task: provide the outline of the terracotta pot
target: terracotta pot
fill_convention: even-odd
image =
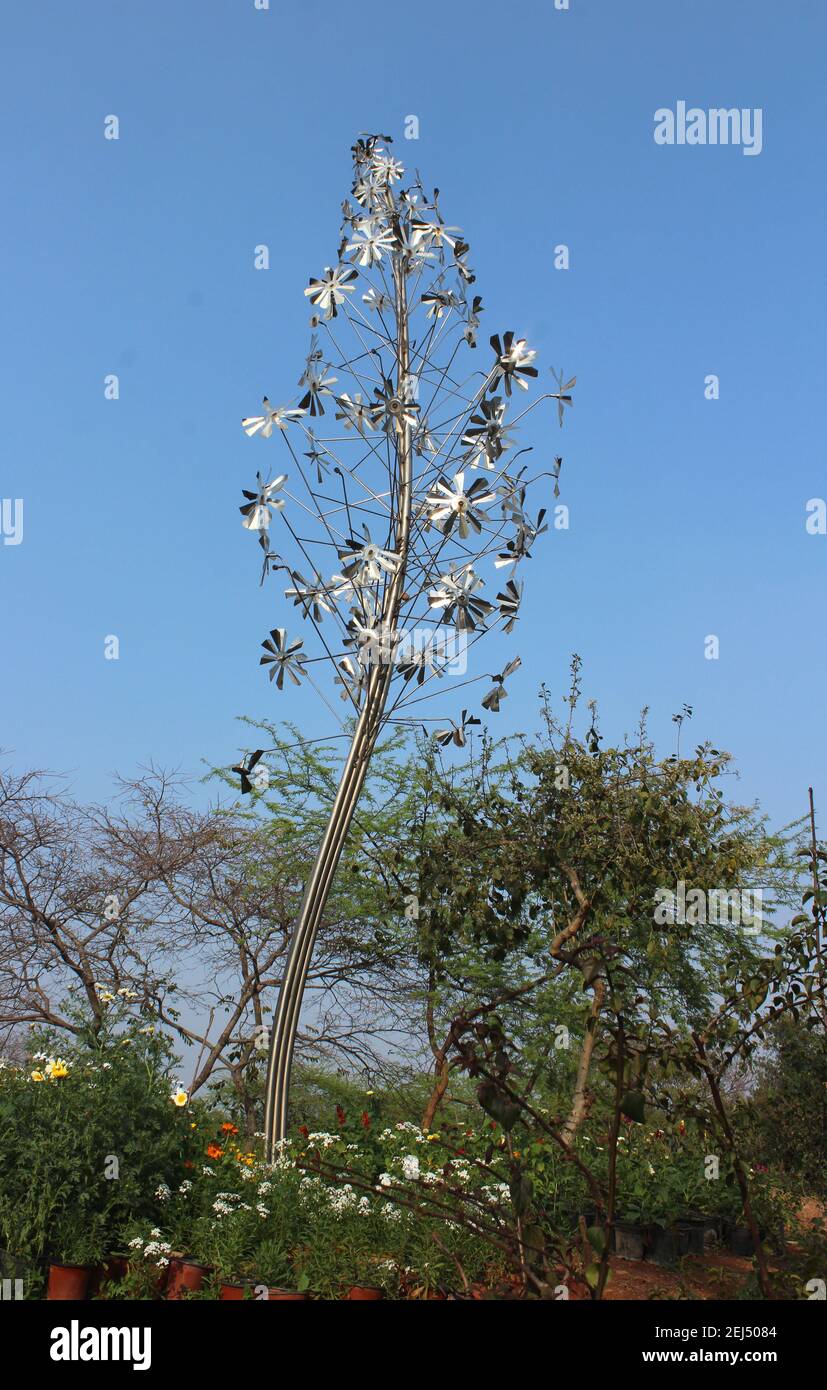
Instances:
[[[220,1284],[219,1299],[223,1301],[232,1300],[243,1300],[246,1292],[255,1286],[249,1281],[241,1282],[235,1282],[227,1281]]]
[[[196,1261],[185,1257],[175,1257],[170,1259],[166,1289],[166,1296],[168,1300],[180,1300],[186,1291],[196,1291],[201,1289],[207,1276],[211,1273],[211,1268]]]
[[[128,1260],[127,1256],[112,1256],[93,1270],[89,1288],[89,1296],[93,1297],[99,1293],[106,1284],[119,1282],[127,1272]]]
[[[74,1265],[50,1263],[46,1300],[84,1300],[88,1297],[89,1287],[93,1272],[93,1266]]]
[[[283,1300],[294,1301],[309,1301],[310,1297],[308,1293],[295,1290],[290,1290],[276,1286],[272,1286],[267,1289],[267,1301]]]
[[[384,1299],[384,1293],[382,1289],[374,1286],[369,1286],[355,1285],[350,1287],[349,1291],[345,1298],[350,1301],[375,1301]]]

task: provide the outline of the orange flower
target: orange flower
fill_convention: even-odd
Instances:
[[[221,1126],[221,1130],[225,1133],[236,1135],[239,1133],[238,1128],[230,1122],[224,1122]]]
[[[218,1144],[211,1142],[207,1147],[206,1152],[207,1156],[213,1159],[219,1158],[223,1156],[223,1149]]]

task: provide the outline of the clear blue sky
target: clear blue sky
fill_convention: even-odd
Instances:
[[[128,774],[151,759],[197,774],[201,758],[230,762],[239,747],[238,713],[290,715],[318,735],[330,719],[305,693],[280,698],[258,666],[259,642],[283,614],[276,587],[258,589],[256,552],[236,509],[262,457],[238,426],[267,390],[277,403],[294,396],[308,341],[305,284],[335,256],[340,202],[350,188],[349,144],[364,129],[394,134],[397,154],[440,188],[446,219],[465,228],[486,307],[485,334],[514,327],[551,363],[578,374],[576,404],[564,431],[534,425],[530,440],[548,462],[562,448],[571,531],[547,535],[523,573],[528,591],[515,645],[524,660],[497,727],[532,726],[539,681],[561,690],[572,650],[584,656],[586,694],[599,699],[608,736],[630,729],[645,702],[666,752],[673,746],[671,715],[685,700],[696,708],[688,738],[709,737],[738,756],[744,798],[759,797],[778,821],[802,811],[809,780],[827,808],[824,743],[826,537],[805,533],[805,502],[827,494],[823,414],[827,6],[820,0],[572,0],[568,13],[543,0],[517,6],[472,0],[437,7],[351,6],[308,0],[257,11],[252,0],[13,1],[4,12],[2,100],[3,434],[0,497],[24,498],[24,543],[0,548],[3,655],[0,738],[16,763],[71,771],[79,796],[105,797],[114,768]],[[763,108],[763,151],[656,146],[653,113],[677,104]],[[271,270],[253,269],[253,247],[270,244]],[[571,270],[553,269],[555,244],[570,245]],[[120,375],[120,400],[104,400],[105,374]],[[407,114],[421,120],[419,143],[402,139]],[[120,637],[120,661],[104,660],[105,635]],[[706,374],[720,376],[720,400],[704,400]],[[120,117],[120,140],[102,138],[106,115]],[[705,635],[720,637],[720,660],[704,659]]]

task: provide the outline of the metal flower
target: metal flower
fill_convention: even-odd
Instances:
[[[381,313],[389,310],[392,306],[392,302],[388,296],[374,287],[372,287],[369,291],[362,295],[362,301],[370,311]]]
[[[467,324],[464,334],[465,341],[472,348],[476,348],[477,344],[477,332],[480,322],[479,315],[482,310],[482,301],[480,296],[475,296],[473,300],[471,309],[468,313],[467,318]]]
[[[359,663],[363,666],[393,664],[395,652],[402,635],[379,616],[368,616],[364,621],[357,617],[352,617],[348,624],[348,636],[345,643],[356,647]]]
[[[355,269],[339,266],[335,270],[326,266],[324,276],[320,279],[311,279],[304,293],[315,307],[324,311],[324,318],[328,320],[337,316],[337,306],[345,301],[345,295],[351,293],[353,288],[350,282],[356,278],[358,273]]]
[[[504,685],[504,680],[521,666],[521,658],[518,656],[509,662],[501,673],[492,674],[491,679],[495,682],[494,686],[482,700],[482,707],[491,712],[499,712],[501,700],[507,697],[507,692]]]
[[[515,563],[524,558],[530,558],[530,547],[538,536],[547,532],[548,528],[547,524],[542,524],[546,513],[545,509],[540,509],[536,523],[531,523],[527,518],[523,518],[518,524],[514,537],[506,543],[505,551],[498,554],[495,560],[495,568],[501,568],[506,565]]]
[[[363,537],[361,541],[351,537],[346,548],[339,550],[339,558],[343,562],[342,577],[353,585],[358,586],[378,582],[384,574],[393,575],[400,564],[400,554],[383,548],[372,541],[366,524],[362,529]]]
[[[452,743],[459,748],[464,747],[466,743],[466,729],[471,726],[482,724],[478,717],[469,715],[464,709],[461,713],[461,719],[459,725],[452,722],[449,728],[435,731],[433,738],[442,746],[446,746]]]
[[[263,755],[264,750],[255,750],[246,760],[242,760],[241,763],[231,768],[232,772],[240,776],[241,790],[241,794],[248,794],[252,792],[254,784],[251,780],[250,775],[253,769]]]
[[[481,402],[478,414],[471,415],[468,427],[461,442],[470,449],[469,465],[475,469],[482,460],[486,468],[493,471],[497,461],[505,451],[512,447],[513,439],[505,427],[504,423],[506,404],[500,397],[492,397]]]
[[[311,417],[324,414],[324,406],[321,399],[323,395],[332,396],[331,388],[337,381],[337,377],[327,376],[329,365],[322,365],[323,355],[316,342],[315,334],[311,341],[311,347],[305,370],[300,379],[298,384],[307,388],[306,393],[299,403],[299,407],[304,411],[309,410]]]
[[[370,404],[362,401],[361,394],[357,393],[353,398],[346,393],[337,398],[337,402],[343,409],[335,414],[336,421],[342,421],[346,429],[356,428],[360,433],[364,433],[365,429],[374,430],[373,411],[374,407]]]
[[[458,631],[475,631],[477,622],[483,622],[495,610],[493,604],[477,596],[484,582],[475,572],[470,563],[457,570],[452,567],[449,573],[440,577],[438,585],[429,592],[429,606],[434,609],[442,608],[443,612],[441,621],[447,623],[453,620]]]
[[[334,613],[335,605],[321,575],[315,571],[313,581],[308,583],[298,571],[292,571],[291,575],[295,586],[285,589],[285,597],[293,598],[294,606],[300,607],[303,617],[311,616],[316,623],[321,623],[324,613]]]
[[[564,383],[562,368],[559,374],[552,368],[550,370],[558,385],[558,392],[552,393],[552,397],[558,401],[558,417],[561,428],[563,423],[564,407],[569,407],[574,404],[570,393],[572,388],[576,385],[576,376]]]
[[[415,678],[417,686],[422,686],[429,675],[434,675],[440,678],[444,675],[439,662],[441,654],[436,650],[434,642],[430,640],[420,645],[404,635],[397,650],[397,663],[399,671],[406,683]]]
[[[437,482],[433,491],[426,499],[429,520],[441,528],[447,537],[456,526],[461,539],[466,539],[472,530],[478,535],[481,531],[483,522],[486,518],[481,509],[495,500],[496,492],[490,491],[483,479],[476,479],[466,491],[465,484],[465,472],[460,470],[450,483],[443,475]]]
[[[352,260],[364,268],[368,268],[382,260],[383,253],[388,255],[394,246],[394,234],[390,229],[373,218],[367,218],[354,224],[354,240],[346,245],[346,250],[352,253]]]
[[[354,663],[351,658],[346,656],[338,661],[337,668],[340,673],[334,677],[334,684],[341,687],[339,693],[342,700],[350,700],[358,705],[367,675],[365,668],[358,668]]]
[[[416,427],[419,408],[417,403],[404,399],[394,388],[392,382],[385,380],[382,388],[374,388],[375,403],[372,408],[373,424],[380,425],[386,433],[402,434],[407,426]]]
[[[428,244],[441,248],[446,244],[453,249],[456,244],[456,237],[449,234],[454,233],[461,237],[461,228],[447,226],[440,220],[436,224],[423,219],[413,219],[412,228],[419,233],[422,239]]]
[[[269,637],[260,644],[265,650],[265,655],[260,658],[260,665],[270,665],[269,676],[271,681],[275,679],[278,690],[283,688],[285,675],[288,675],[295,685],[301,684],[300,676],[305,674],[304,670],[305,656],[299,654],[304,642],[299,638],[288,644],[286,632],[282,627],[271,630]]]
[[[506,394],[510,397],[513,383],[524,390],[528,390],[528,383],[520,378],[524,376],[537,377],[539,371],[532,365],[536,355],[536,351],[528,349],[526,339],[515,339],[513,331],[504,333],[502,344],[499,335],[493,335],[490,339],[490,344],[496,355],[493,377],[489,388],[493,393],[502,378]]]
[[[438,291],[432,289],[421,295],[421,301],[427,308],[426,318],[439,320],[448,309],[459,307],[461,303],[460,299],[450,291]]]
[[[523,585],[517,584],[515,580],[511,579],[506,584],[503,591],[497,594],[497,598],[501,618],[506,620],[503,625],[503,631],[507,633],[511,632],[517,620],[522,599]]]
[[[286,430],[288,423],[299,419],[306,413],[302,408],[272,407],[266,395],[263,399],[264,413],[258,416],[242,418],[241,425],[249,438],[258,433],[263,438],[269,438],[272,434],[274,426],[281,430]]]
[[[326,461],[326,451],[323,447],[321,450],[317,447],[317,441],[312,430],[308,430],[308,439],[311,446],[310,450],[306,452],[304,456],[309,459],[316,469],[317,483],[321,485],[324,477],[329,465]]]
[[[475,282],[476,276],[467,265],[465,258],[470,249],[469,244],[463,241],[458,241],[454,248],[455,268],[464,282],[470,285]]]
[[[404,165],[386,152],[375,151],[372,157],[371,161],[373,172],[380,181],[391,183],[399,180],[404,172]]]
[[[275,493],[279,491],[287,480],[287,475],[280,475],[271,482],[263,483],[261,473],[257,473],[257,492],[242,489],[243,496],[249,500],[239,508],[242,518],[242,524],[247,529],[266,533],[269,529],[272,511],[282,509],[285,504],[284,499],[275,497]]]
[[[431,431],[428,419],[424,418],[419,423],[413,437],[413,447],[418,456],[426,453],[435,454],[439,446]]]

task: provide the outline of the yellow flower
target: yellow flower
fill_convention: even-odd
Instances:
[[[427,1140],[430,1142],[434,1141],[438,1141],[440,1137],[438,1133],[431,1133],[426,1136]]]
[[[170,1096],[170,1100],[178,1107],[185,1107],[188,1101],[188,1096],[187,1092],[180,1088]]]
[[[54,1079],[64,1077],[68,1075],[68,1067],[63,1059],[58,1058],[56,1059],[50,1059],[45,1066],[45,1073],[50,1079]]]
[[[41,1082],[45,1080],[44,1072],[37,1070],[31,1072],[31,1080],[35,1082]]]

